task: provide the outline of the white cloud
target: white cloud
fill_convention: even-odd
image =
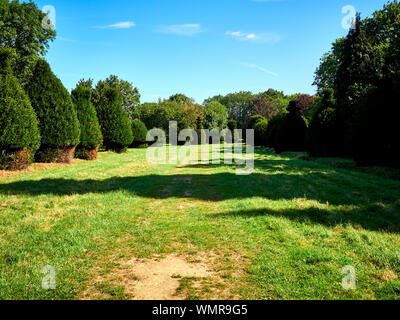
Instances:
[[[129,22],[120,22],[113,24],[104,26],[100,26],[96,28],[105,29],[128,29],[136,26],[137,25],[133,22],[127,21]]]
[[[173,34],[187,36],[192,36],[197,34],[203,32],[203,31],[200,24],[184,24],[180,25],[175,25],[163,26],[159,27],[156,31],[162,33],[169,34]]]
[[[267,69],[258,65],[244,62],[245,63],[241,63],[242,66],[249,68],[256,69],[267,74],[277,77],[279,76],[278,74]]]
[[[242,41],[253,41],[267,43],[275,43],[280,41],[280,36],[279,34],[271,33],[246,33],[239,31],[235,31],[237,32],[226,32],[226,34]]]

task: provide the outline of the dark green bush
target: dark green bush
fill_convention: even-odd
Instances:
[[[289,106],[288,109],[289,112],[284,118],[278,129],[275,142],[275,152],[280,153],[290,151],[305,151],[305,142],[307,131],[307,125],[305,120],[300,114],[296,106],[296,102],[292,101]]]
[[[73,149],[79,144],[80,134],[80,127],[76,111],[69,93],[60,80],[53,74],[48,63],[41,58],[37,63],[34,69],[33,76],[27,86],[27,92],[39,121],[39,128],[41,136],[41,146],[38,152],[36,159],[43,162],[49,162],[58,161],[58,157],[57,150],[66,149],[66,147]]]
[[[104,141],[103,144],[106,150],[111,150],[117,152],[123,152],[133,141],[133,137],[131,123],[126,112],[123,109],[121,95],[119,88],[113,87],[105,84],[98,93],[98,102],[96,105],[96,109]]]
[[[255,125],[256,126],[258,122],[265,121],[267,121],[268,120],[264,117],[260,115],[253,115],[255,116],[251,116],[249,121],[248,128],[249,129],[255,129]]]
[[[92,93],[91,90],[79,84],[72,92],[72,99],[76,108],[81,131],[80,143],[76,150],[75,157],[88,160],[93,160],[96,156],[93,157],[94,150],[98,149],[102,142],[102,136],[96,111],[91,102],[91,97]]]
[[[26,150],[22,153],[26,156],[21,167],[14,169],[22,169],[30,163],[32,156],[40,146],[40,137],[37,118],[29,100],[27,96],[19,84],[18,80],[13,76],[10,64],[11,49],[0,48],[0,168],[5,169],[13,169],[13,163],[22,157],[21,151]]]
[[[275,144],[278,131],[279,128],[283,121],[285,117],[285,115],[283,114],[279,114],[272,118],[269,122],[266,135],[266,139],[265,143],[267,147],[275,149],[276,145],[277,144]]]
[[[144,123],[138,119],[134,119],[132,122],[132,128],[133,138],[134,136],[133,142],[131,146],[132,147],[134,148],[147,147],[147,144],[146,139],[148,130],[147,129]]]
[[[343,142],[342,139],[338,139],[339,131],[338,133],[339,128],[337,126],[338,122],[338,118],[335,101],[333,95],[334,93],[332,89],[324,89],[322,98],[316,111],[311,120],[307,135],[307,147],[309,154],[313,157],[332,157],[338,154],[339,144]]]
[[[268,127],[268,122],[265,118],[265,120],[258,121],[254,126],[255,141],[255,145],[260,146],[266,146],[267,133]]]

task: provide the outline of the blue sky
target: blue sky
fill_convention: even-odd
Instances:
[[[342,21],[346,14],[342,13],[342,8],[350,4],[365,17],[384,6],[385,0],[169,0],[53,0],[35,1],[40,8],[49,5],[55,7],[57,40],[51,44],[47,58],[56,74],[68,89],[74,88],[79,79],[92,77],[96,82],[113,73],[131,82],[140,90],[143,102],[155,101],[159,98],[166,98],[175,93],[183,93],[194,98],[200,103],[206,98],[214,95],[245,90],[260,92],[270,88],[282,90],[289,94],[298,92],[314,94],[315,89],[312,85],[314,72],[323,53],[329,50],[332,42],[348,32],[342,27]]]

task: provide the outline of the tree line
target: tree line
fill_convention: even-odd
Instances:
[[[95,85],[91,79],[80,81],[70,94],[52,71],[44,57],[51,41],[56,37],[55,31],[43,28],[42,22],[46,17],[33,2],[21,3],[17,0],[0,0],[0,167],[9,169],[26,167],[33,159],[43,162],[70,162],[74,156],[85,159],[96,159],[99,148],[120,152],[129,147],[145,147],[147,129],[158,128],[168,132],[170,121],[176,121],[179,129],[255,129],[255,144],[272,148],[279,153],[287,151],[307,151],[314,157],[352,157],[362,164],[399,166],[395,151],[399,146],[396,124],[399,112],[396,96],[400,85],[399,40],[400,6],[396,1],[390,2],[370,17],[362,20],[359,13],[347,37],[334,41],[331,51],[324,55],[315,74],[315,84],[318,88],[316,96],[304,94],[286,95],[282,92],[272,89],[256,94],[246,91],[211,97],[198,105],[193,99],[182,94],[177,94],[156,103],[140,103],[140,93],[132,84],[113,75]]]

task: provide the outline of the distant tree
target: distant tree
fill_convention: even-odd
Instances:
[[[97,158],[97,152],[102,142],[102,136],[96,111],[91,102],[92,91],[79,84],[72,92],[72,99],[76,108],[81,130],[80,143],[76,150],[75,155],[78,158],[89,160],[93,160]]]
[[[76,110],[69,93],[60,80],[53,74],[48,63],[45,60],[41,59],[36,63],[31,80],[27,85],[27,92],[39,121],[39,126],[41,137],[41,146],[36,155],[36,159],[41,162],[64,162],[69,163],[73,159],[75,147],[80,143],[80,125],[78,119]]]
[[[255,116],[251,116],[249,121],[248,128],[249,129],[254,129],[256,124],[261,121],[265,121],[268,120],[264,117],[260,115],[253,115]]]
[[[293,111],[296,112],[301,116],[303,117],[304,116],[307,109],[312,106],[316,99],[316,98],[306,94],[301,94],[303,95],[299,95],[296,99],[294,99],[296,107],[296,110]],[[289,112],[291,111],[289,110],[288,110]]]
[[[107,150],[111,150],[119,153],[125,151],[128,146],[133,142],[133,136],[131,123],[125,110],[123,110],[122,104],[121,89],[117,86],[111,86],[106,83],[97,90],[98,98],[96,109],[104,141],[103,145]]]
[[[43,21],[50,25],[46,20],[46,14],[39,10],[36,4],[30,1],[21,3],[17,0],[0,0],[0,47],[8,47],[13,49],[15,53],[12,58],[12,65],[15,75],[18,79],[21,85],[25,87],[29,79],[32,75],[34,66],[39,58],[45,55],[49,47],[49,42],[54,40],[56,36],[56,32],[51,28],[43,28],[42,23]]]
[[[251,113],[254,115],[260,115],[267,119],[268,120],[270,120],[276,115],[280,112],[279,107],[269,98],[265,96],[261,95],[257,95],[254,99],[252,103],[252,109]]]
[[[205,106],[203,111],[204,117],[204,128],[209,129],[213,129],[222,130],[226,128],[228,119],[227,121],[228,114],[225,106],[217,102],[213,101],[209,103],[208,103],[206,107]]]
[[[40,137],[37,117],[31,105],[28,97],[22,89],[17,80],[12,74],[11,63],[11,49],[0,48],[0,169],[25,169],[31,162],[34,154],[39,147],[40,143]]]
[[[134,87],[132,83],[121,79],[114,75],[110,75],[108,78],[103,81],[99,81],[96,87],[93,91],[93,104],[96,106],[99,102],[100,96],[100,92],[105,85],[116,88],[120,91],[121,95],[121,100],[123,109],[127,111],[129,115],[132,113],[134,108],[140,104],[140,94],[138,89]],[[94,81],[90,79],[86,82],[86,86],[91,86]]]
[[[191,105],[195,104],[195,102],[193,98],[188,97],[183,94],[176,94],[169,97],[168,101],[175,102],[180,105]]]

